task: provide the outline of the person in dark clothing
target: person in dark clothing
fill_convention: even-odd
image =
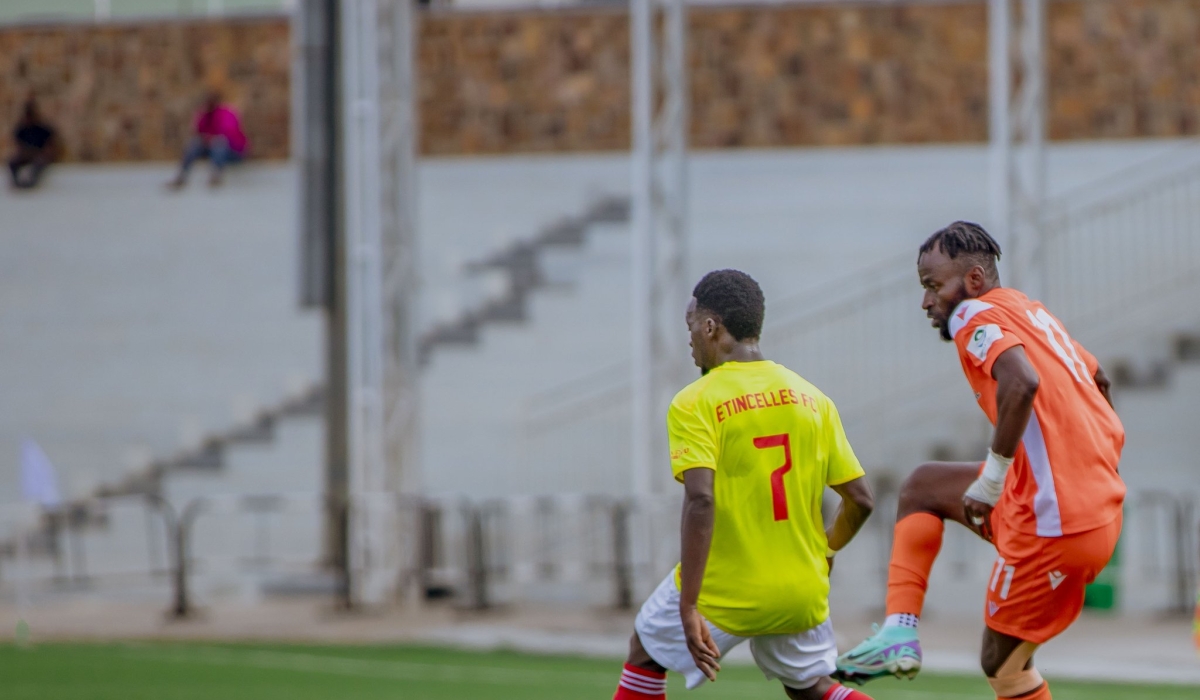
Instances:
[[[42,117],[34,100],[30,98],[25,104],[22,117],[14,129],[13,134],[16,152],[9,162],[13,188],[28,189],[35,187],[47,166],[57,158],[59,150],[58,140],[54,129]]]

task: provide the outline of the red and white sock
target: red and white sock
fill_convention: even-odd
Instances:
[[[861,692],[839,684],[834,684],[826,693],[821,700],[872,700],[870,697]]]
[[[658,673],[625,663],[618,687],[612,700],[626,700],[665,699],[667,682],[665,673]]]

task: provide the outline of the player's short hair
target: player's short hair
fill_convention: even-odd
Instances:
[[[996,262],[1001,258],[1001,247],[979,224],[963,221],[957,221],[930,236],[920,247],[918,257],[937,248],[953,260],[965,257],[965,262],[982,266],[984,270],[993,275],[997,273]]]
[[[765,299],[760,286],[753,278],[741,271],[730,269],[711,271],[699,281],[693,291],[698,307],[716,316],[729,333],[738,341],[760,337],[765,311]]]

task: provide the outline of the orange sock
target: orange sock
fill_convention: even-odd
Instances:
[[[941,546],[944,529],[943,520],[931,514],[922,512],[908,515],[897,522],[894,529],[894,541],[889,570],[886,610],[888,615],[906,613],[919,616],[922,611],[930,572]]]
[[[997,697],[997,700],[1053,700],[1050,692],[1048,683],[1043,683],[1043,685],[1037,690],[1031,693],[1019,696],[1016,698],[1003,698]]]

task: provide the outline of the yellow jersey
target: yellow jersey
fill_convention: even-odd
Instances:
[[[834,403],[810,383],[783,366],[770,361],[724,363],[679,392],[670,405],[667,419],[673,474],[681,482],[686,469],[713,468],[715,509],[712,543],[698,601],[699,611],[718,628],[738,636],[799,633],[817,626],[828,618],[829,579],[825,555],[827,543],[821,509],[824,487],[854,480],[864,473],[848,441]]]

